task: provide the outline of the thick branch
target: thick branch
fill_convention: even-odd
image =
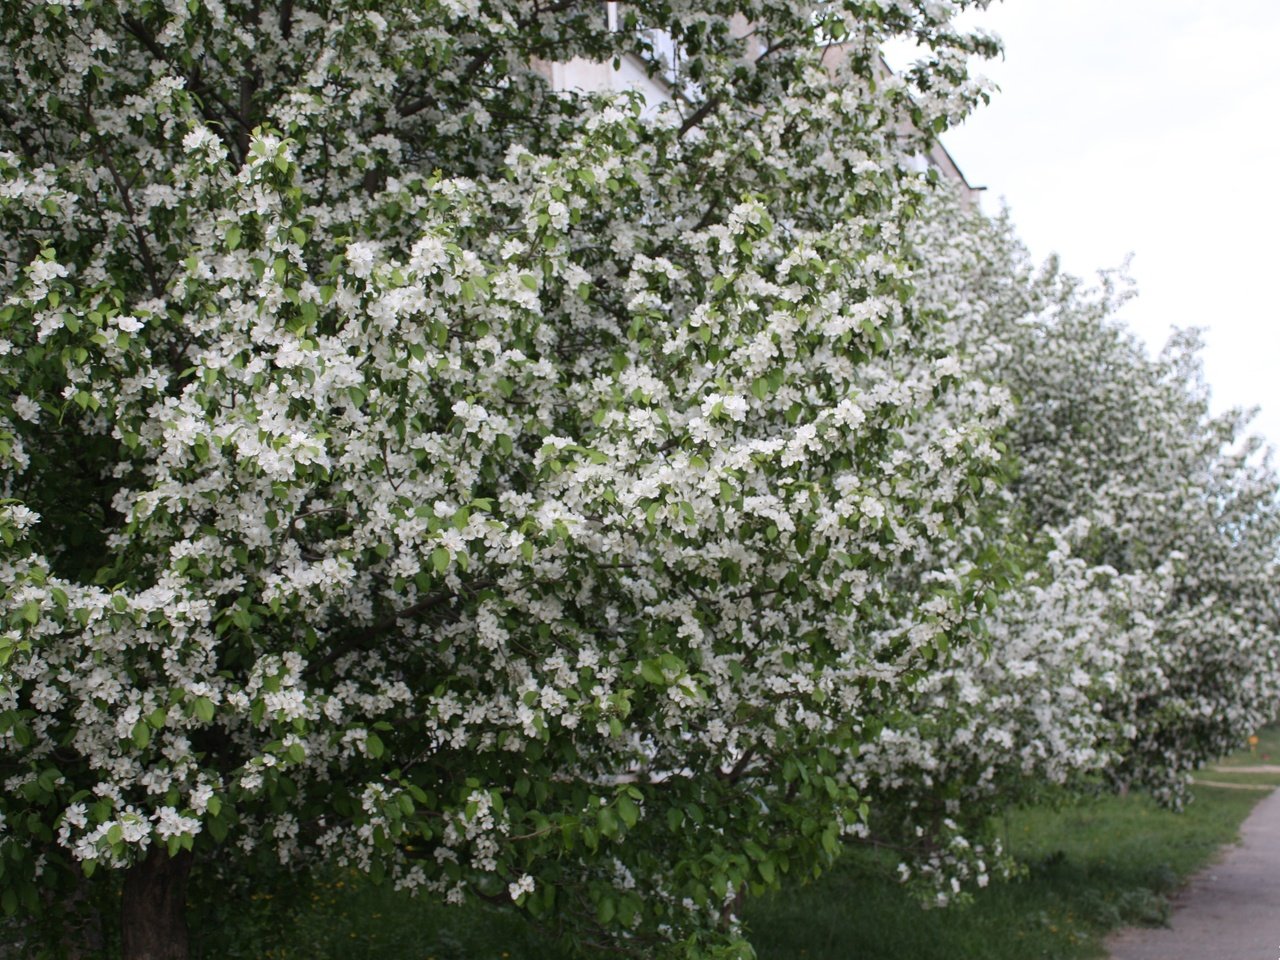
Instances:
[[[678,135],[683,136],[699,124],[714,110],[723,102],[723,96],[718,95],[708,99],[681,124]]]

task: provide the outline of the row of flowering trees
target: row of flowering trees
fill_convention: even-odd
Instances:
[[[1175,801],[1184,774],[1266,715],[1274,698],[1275,481],[1234,440],[1235,423],[1208,419],[1189,346],[1152,362],[1106,319],[1112,304],[1026,267],[1011,236],[912,172],[911,158],[980,99],[965,62],[995,45],[954,25],[965,2],[626,4],[611,25],[598,2],[86,1],[7,5],[0,13],[0,433],[3,620],[0,648],[0,908],[35,915],[121,887],[125,957],[185,957],[184,895],[190,871],[236,871],[262,854],[295,869],[336,861],[447,901],[495,900],[642,956],[743,957],[751,951],[734,913],[740,897],[809,875],[859,836],[903,845],[904,869],[942,896],[998,865],[980,835],[985,816],[1039,783],[1098,775],[1151,785]],[[546,62],[653,56],[657,29],[683,54],[670,105],[549,89]],[[882,76],[877,49],[893,36],[912,36],[928,55],[900,78]]]
[[[999,810],[1035,798],[1047,784],[1140,786],[1174,808],[1182,805],[1191,770],[1239,746],[1244,733],[1274,719],[1280,691],[1280,608],[1277,604],[1280,516],[1277,481],[1258,439],[1245,436],[1246,417],[1237,411],[1211,416],[1193,332],[1177,333],[1154,359],[1112,317],[1128,293],[1122,277],[1107,275],[1093,291],[1049,265],[1036,272],[1005,221],[994,221],[942,191],[931,196],[909,230],[920,267],[916,277],[919,300],[942,318],[938,334],[971,371],[1010,390],[1018,400],[1003,436],[1016,465],[1004,493],[1003,526],[986,541],[1018,567],[977,638],[916,684],[911,706],[862,746],[852,774],[861,788],[892,798],[877,825],[909,854],[900,870],[943,904],[972,879],[983,885],[990,871],[1007,865],[984,829]]]

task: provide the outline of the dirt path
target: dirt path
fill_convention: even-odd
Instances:
[[[1280,789],[1259,803],[1241,827],[1242,844],[1231,848],[1219,862],[1199,872],[1174,900],[1170,928],[1123,930],[1106,941],[1112,960],[1280,960]]]

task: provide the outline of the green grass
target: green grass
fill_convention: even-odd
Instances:
[[[1001,825],[1007,847],[1028,867],[1025,876],[978,891],[971,905],[927,911],[887,877],[894,863],[875,853],[854,851],[820,881],[748,905],[745,917],[761,960],[1017,960],[1102,957],[1101,938],[1116,926],[1162,923],[1167,915],[1167,896],[1237,834],[1239,825],[1265,792],[1194,786],[1195,799],[1181,815],[1162,810],[1145,796],[1101,797],[1013,812]],[[341,873],[305,886],[288,880],[272,891],[223,896],[200,918],[199,959],[258,960],[558,960],[569,954],[508,912],[478,908],[446,908],[366,883],[356,874]],[[1280,728],[1265,731],[1253,752],[1244,751],[1222,762],[1226,768],[1280,761]],[[1224,782],[1280,784],[1280,776],[1205,769],[1201,777]]]
[[[1211,860],[1221,846],[1237,839],[1239,825],[1266,792],[1197,785],[1186,811],[1179,815],[1160,808],[1144,795],[1108,796],[1013,812],[1002,825],[1006,845],[1028,869],[1025,876],[977,892],[971,905],[926,911],[901,888],[883,881],[890,863],[872,853],[854,852],[817,883],[753,904],[746,915],[761,960],[965,960],[1027,960],[1031,958],[1087,958],[1104,956],[1101,939],[1115,927],[1164,923],[1168,913],[1167,897],[1193,872]],[[1280,729],[1269,729],[1252,754],[1245,750],[1220,764],[1227,767],[1269,763],[1280,756]],[[1201,776],[1223,782],[1278,785],[1280,775],[1206,771]]]
[[[1197,787],[1206,789],[1219,784],[1238,784],[1243,786],[1264,788],[1280,786],[1280,772],[1274,773],[1242,773],[1226,770],[1221,771],[1207,770],[1198,774],[1194,780]]]
[[[905,957],[914,960],[1025,960],[1029,958],[1080,958],[1101,956],[1100,938],[1116,926],[1164,922],[1168,896],[1189,873],[1209,860],[1221,844],[1234,840],[1239,823],[1263,794],[1247,791],[1197,789],[1196,801],[1181,816],[1161,809],[1145,797],[1105,797],[1053,810],[1042,808],[1015,813],[1008,818],[1008,845],[1028,867],[1026,876],[978,891],[971,905],[923,911],[906,891],[883,881],[884,864],[870,854],[852,854],[825,878],[807,888],[764,901],[748,911],[747,918],[761,960],[888,960]]]

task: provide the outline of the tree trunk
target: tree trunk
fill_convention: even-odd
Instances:
[[[173,858],[162,845],[153,847],[145,859],[129,869],[125,876],[122,907],[122,960],[187,960],[189,948],[186,920],[186,890],[192,859],[190,852],[181,851]]]

